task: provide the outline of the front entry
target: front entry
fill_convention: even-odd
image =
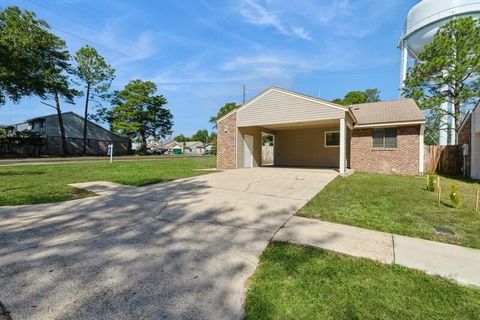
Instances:
[[[253,140],[254,142],[253,136],[249,135],[245,135],[244,138],[244,167],[247,168],[252,168],[253,166]]]

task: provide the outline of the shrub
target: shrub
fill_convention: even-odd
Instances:
[[[457,186],[453,185],[452,184],[450,191],[450,195],[449,195],[452,206],[456,207],[459,205],[460,201],[460,195],[459,195]]]
[[[436,190],[437,176],[434,174],[430,174],[429,176],[428,174],[428,179],[427,190],[433,192]]]

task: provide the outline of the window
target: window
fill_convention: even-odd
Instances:
[[[340,145],[340,134],[337,130],[336,132],[325,132],[325,147],[336,147]]]
[[[397,132],[396,128],[386,128],[384,129],[374,129],[372,134],[373,138],[373,147],[376,148],[397,148]]]

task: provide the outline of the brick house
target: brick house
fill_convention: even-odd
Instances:
[[[464,160],[463,163],[463,172],[465,176],[475,179],[480,179],[480,108],[478,104],[473,110],[469,110],[465,116],[458,130],[458,144],[463,147]]]
[[[424,151],[423,138],[425,119],[422,113],[414,101],[410,99],[354,105],[348,107],[281,88],[270,87],[217,121],[218,136],[217,141],[217,167],[221,170],[262,166],[262,135],[267,134],[273,136],[274,146],[273,164],[277,166],[320,167],[337,168],[341,174],[349,168],[359,171],[411,175],[423,173]]]

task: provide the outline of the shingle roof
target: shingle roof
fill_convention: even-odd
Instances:
[[[413,99],[401,99],[399,100],[370,103],[351,105],[349,108],[355,119],[355,125],[369,125],[382,124],[421,121],[425,121],[425,117]]]

